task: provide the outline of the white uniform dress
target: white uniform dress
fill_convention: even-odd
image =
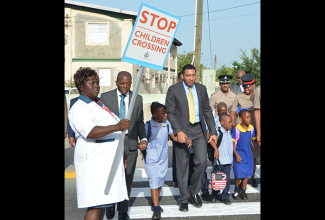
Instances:
[[[121,153],[116,151],[121,132],[115,132],[98,139],[86,139],[90,131],[96,126],[105,126],[117,124],[119,122],[119,118],[113,113],[114,116],[94,102],[82,95],[80,95],[79,99],[71,108],[68,116],[71,127],[75,133],[76,143],[74,155],[74,161],[76,173],[77,203],[79,208],[83,208],[120,202],[128,198],[123,160],[124,145],[122,145]],[[104,191],[112,164],[114,158],[115,152],[119,154],[119,158],[115,175],[108,195],[104,195]]]

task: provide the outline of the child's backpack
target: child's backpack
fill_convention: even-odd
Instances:
[[[235,147],[237,147],[237,143],[240,137],[240,133],[241,133],[237,127],[234,128],[236,129],[235,132],[236,136],[235,143]],[[251,135],[251,143],[254,148],[254,146],[252,140],[252,136],[254,132],[254,126],[252,126]]]
[[[209,142],[207,146],[208,160],[212,162],[214,161],[214,154],[215,150],[214,149]],[[221,131],[219,126],[217,131],[219,132],[219,135],[217,139],[217,143],[216,147],[219,148],[221,142],[223,137],[223,133]]]
[[[151,138],[151,124],[149,119],[146,123],[147,125],[148,123],[148,133],[146,134],[147,136],[147,145],[148,147],[149,141],[150,136]],[[147,148],[145,150],[141,150],[141,152],[143,156],[143,158],[145,161],[146,163],[146,150]],[[167,133],[169,133],[169,127],[167,124]]]

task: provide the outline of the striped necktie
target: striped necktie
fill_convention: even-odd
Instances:
[[[121,98],[120,105],[119,114],[119,118],[121,119],[125,119],[125,103],[124,99],[126,96],[125,94],[121,94],[120,96]]]
[[[188,102],[189,112],[189,121],[193,124],[195,123],[196,119],[195,114],[195,110],[194,99],[191,91],[192,87],[190,85],[189,88]]]

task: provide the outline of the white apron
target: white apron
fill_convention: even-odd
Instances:
[[[124,145],[122,145],[121,152],[118,152],[119,156],[117,168],[108,196],[104,194],[104,191],[119,140],[121,132],[115,132],[98,139],[85,139],[94,126],[105,126],[117,124],[120,119],[116,119],[96,103],[81,95],[76,103],[72,107],[69,112],[69,119],[70,125],[75,133],[76,139],[76,143],[74,155],[74,162],[76,173],[77,203],[79,208],[83,208],[100,205],[121,202],[119,201],[128,200],[127,189],[125,179],[125,174],[123,161]]]

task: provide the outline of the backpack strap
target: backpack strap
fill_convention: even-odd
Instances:
[[[167,121],[167,134],[169,134],[169,124],[170,124],[168,120]]]
[[[151,125],[150,120],[145,123],[148,125],[148,129],[147,132],[149,132],[145,135],[147,135],[147,144],[149,144],[149,139],[151,135]],[[143,156],[143,158],[145,161],[146,163],[146,148],[145,150],[141,150],[141,152]]]
[[[237,143],[240,137],[240,132],[238,128],[236,126],[235,128],[235,132],[236,136],[235,143],[235,147],[237,147]]]
[[[222,141],[223,135],[222,131],[221,131],[219,126],[217,132],[218,130],[219,134],[217,141],[217,145],[216,145],[218,149]]]
[[[251,133],[251,143],[254,148],[254,145],[252,141],[252,138],[254,130],[254,126],[252,126]]]
[[[151,124],[150,120],[145,123],[148,124],[148,130],[147,139],[149,143],[149,139],[151,135]]]

